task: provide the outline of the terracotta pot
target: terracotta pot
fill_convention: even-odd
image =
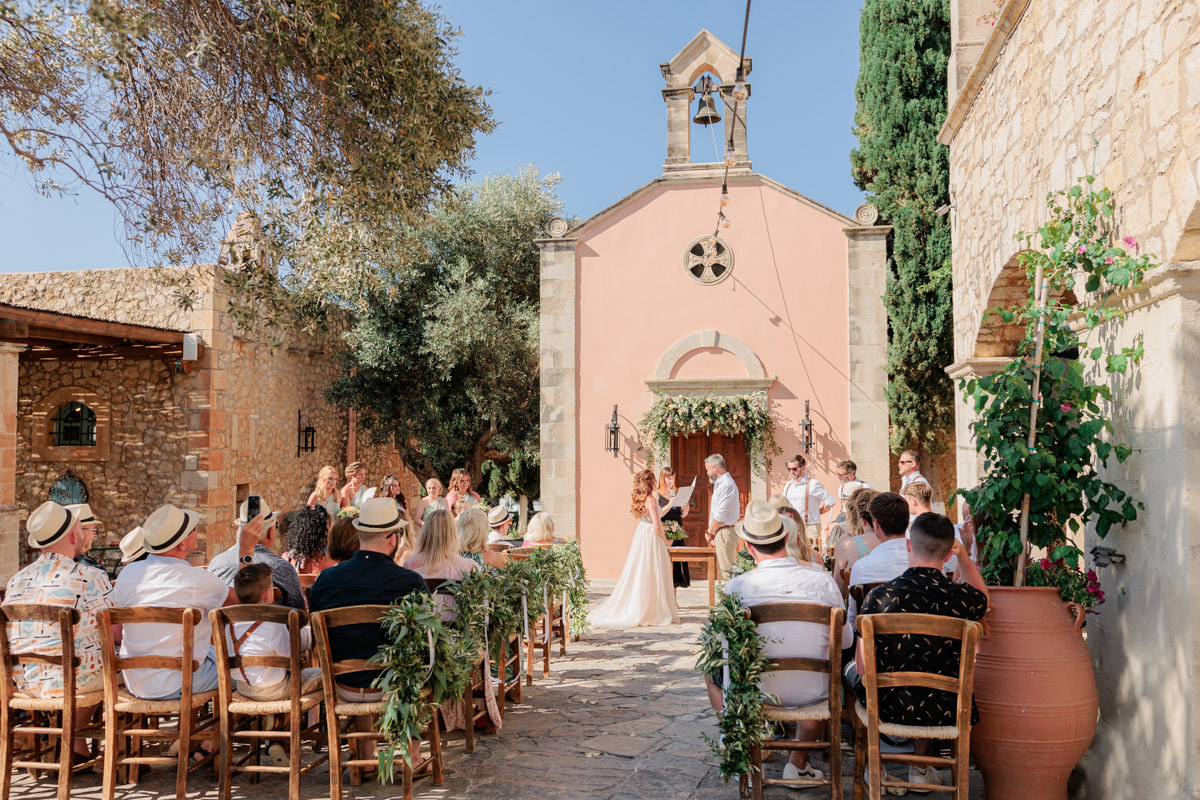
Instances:
[[[1078,622],[1054,588],[989,587],[991,603],[987,618],[988,634],[979,644],[975,675],[975,698],[981,720],[971,731],[972,754],[984,777],[987,800],[1067,800],[1067,779],[1093,739],[1097,722],[1098,698],[1090,655],[1081,635],[1082,618]]]

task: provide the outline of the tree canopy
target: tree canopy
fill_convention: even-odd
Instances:
[[[373,290],[352,332],[343,376],[329,389],[330,399],[341,406],[354,408],[370,442],[395,442],[407,466],[423,481],[435,474],[444,480],[455,467],[466,466],[479,485],[485,459],[507,465],[515,459],[519,468],[497,488],[531,480],[524,473],[537,465],[539,411],[539,252],[535,243],[562,206],[555,196],[558,175],[541,176],[531,167],[511,176],[491,176],[463,187],[408,233],[412,249],[402,255],[389,284]]]
[[[894,229],[885,304],[889,320],[888,381],[887,390],[893,448],[914,447],[937,453],[953,420],[953,388],[944,368],[954,361],[949,218],[934,213],[948,202],[948,149],[935,140],[946,113],[946,71],[950,42],[948,0],[866,0],[860,22],[860,70],[855,92],[857,101],[855,132],[859,146],[851,153],[852,177]]]
[[[465,175],[477,134],[494,126],[482,89],[465,84],[452,63],[454,33],[444,18],[413,0],[123,0],[0,0],[0,138],[33,174],[46,195],[93,189],[113,203],[133,249],[167,263],[212,260],[217,240],[240,210],[253,209],[283,270],[284,284],[319,301],[361,306],[365,295],[384,283],[406,226],[451,192],[454,181]],[[273,280],[241,288],[272,290]]]

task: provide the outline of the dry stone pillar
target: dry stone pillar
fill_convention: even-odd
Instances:
[[[885,389],[887,381],[887,319],[883,299],[886,275],[887,241],[892,226],[875,225],[879,213],[870,205],[863,205],[856,211],[855,218],[863,225],[843,229],[847,237],[848,257],[850,407],[850,457],[857,464],[857,475],[877,487],[887,487],[890,475],[888,442],[890,430]]]
[[[577,470],[576,447],[577,432],[576,361],[576,239],[564,237],[568,227],[565,221],[555,218],[549,225],[550,238],[535,241],[540,250],[540,427],[541,469],[540,485],[542,509],[554,515],[557,534],[567,540],[577,537]]]
[[[667,153],[666,164],[686,164],[690,162],[690,107],[693,94],[693,88],[689,87],[663,89],[662,93],[667,107]]]
[[[19,544],[20,510],[16,505],[16,456],[19,353],[25,349],[24,345],[0,342],[0,581],[6,582],[19,568]]]

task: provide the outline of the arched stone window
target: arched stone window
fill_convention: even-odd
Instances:
[[[73,401],[62,405],[52,419],[52,439],[54,447],[75,446],[95,447],[96,443],[96,416],[93,410],[81,402]]]
[[[34,403],[32,411],[32,422],[30,459],[36,461],[93,462],[109,460],[112,423],[111,404],[104,398],[82,387],[66,386],[55,390]]]

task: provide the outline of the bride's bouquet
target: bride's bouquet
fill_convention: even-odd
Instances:
[[[666,537],[672,541],[680,541],[686,539],[686,533],[681,523],[677,521],[671,520],[662,522]]]

